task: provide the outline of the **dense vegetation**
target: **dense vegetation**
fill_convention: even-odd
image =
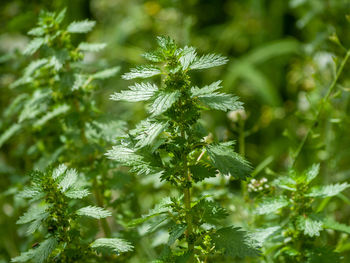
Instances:
[[[0,46],[0,262],[232,262],[333,263],[350,261],[350,200],[349,196],[350,160],[350,94],[348,74],[350,70],[350,3],[343,1],[292,0],[286,1],[171,1],[108,0],[64,1],[15,1],[4,3],[1,11]]]

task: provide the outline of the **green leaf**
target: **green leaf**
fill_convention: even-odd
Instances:
[[[337,222],[334,220],[330,218],[328,218],[323,220],[323,228],[328,229],[332,229],[338,231],[344,232],[345,233],[350,234],[350,226]]]
[[[319,173],[320,166],[319,164],[315,164],[311,166],[306,172],[306,182],[309,183],[314,179],[316,178]]]
[[[52,252],[56,247],[58,243],[56,239],[53,237],[47,238],[44,242],[40,243],[38,247],[34,249],[30,249],[29,251],[23,253],[19,256],[12,259],[11,262],[27,262],[31,260],[34,262],[38,263],[42,263],[46,261]]]
[[[35,220],[42,220],[46,218],[49,214],[47,211],[47,206],[41,205],[43,206],[31,206],[26,213],[25,213],[17,220],[16,224],[24,224],[29,223]]]
[[[121,145],[117,145],[112,147],[112,150],[109,150],[106,154],[110,160],[111,159],[112,159],[125,165],[130,166],[135,165],[143,161],[143,157],[137,154],[135,150],[129,148]]]
[[[191,89],[191,93],[193,98],[196,97],[204,95],[209,95],[216,91],[217,90],[223,87],[220,84],[223,82],[220,80],[215,82],[214,82],[209,85],[207,85],[201,88],[196,87],[192,87]]]
[[[93,206],[89,206],[81,208],[75,212],[81,216],[87,216],[92,217],[98,219],[105,218],[112,215],[113,214],[109,211],[104,209],[104,208]]]
[[[222,207],[217,203],[213,201],[205,200],[207,199],[203,199],[195,205],[192,209],[193,215],[195,218],[198,217],[202,223],[208,223],[215,224],[220,220],[225,219],[228,215],[228,214],[227,210]]]
[[[136,132],[134,133],[137,134],[136,139],[138,141],[135,146],[136,147],[143,147],[152,145],[157,138],[164,130],[168,126],[168,122],[158,122],[153,120],[147,119],[138,124],[134,131],[130,131],[132,132]]]
[[[197,163],[197,164],[189,166],[189,168],[191,172],[193,181],[198,182],[203,180],[207,178],[215,177],[217,173],[215,168],[208,164],[203,162],[202,162]]]
[[[45,30],[41,27],[35,27],[37,28],[32,28],[29,32],[28,30],[28,34],[34,36],[39,37],[44,35],[45,34]]]
[[[175,243],[176,240],[183,235],[187,227],[185,224],[176,224],[170,229],[169,234],[169,238],[167,243],[169,247],[170,246]]]
[[[161,72],[159,68],[155,66],[151,65],[146,65],[142,66],[139,66],[135,68],[131,69],[132,70],[128,73],[125,73],[122,77],[123,79],[128,80],[136,78],[146,78],[154,76],[161,74]]]
[[[227,143],[214,144],[206,146],[207,151],[209,155],[214,167],[218,169],[222,175],[227,176],[232,176],[235,178],[244,180],[249,176],[252,169],[249,163],[245,160],[238,154],[234,152],[233,147],[232,149],[233,142],[225,142]]]
[[[70,110],[70,106],[66,104],[64,104],[56,107],[51,111],[48,112],[38,120],[34,123],[34,126],[39,127],[43,126],[45,123],[54,118],[60,115],[64,114]]]
[[[349,187],[350,185],[347,183],[338,184],[340,183],[336,184],[323,186],[318,186],[311,188],[309,193],[305,196],[314,197],[329,197],[334,196],[338,194]]]
[[[196,58],[196,52],[195,48],[186,46],[184,48],[179,50],[179,52],[181,55],[179,59],[181,66],[182,64],[182,69],[185,70],[189,68],[189,67],[193,62]]]
[[[100,71],[96,73],[91,76],[94,79],[105,79],[110,78],[114,76],[120,71],[120,67],[118,66],[111,68]]]
[[[85,21],[73,22],[67,27],[67,31],[70,33],[86,33],[92,30],[96,23],[95,21],[83,20]]]
[[[24,70],[24,76],[28,77],[32,75],[35,71],[43,66],[47,63],[48,63],[48,59],[44,58],[45,59],[40,59],[32,61]]]
[[[36,117],[47,110],[47,101],[49,101],[51,93],[49,90],[36,90],[31,97],[25,104],[23,109],[20,113],[18,123],[23,122],[23,121],[28,119],[32,119]]]
[[[304,232],[304,235],[307,235],[311,237],[318,236],[320,235],[320,231],[324,230],[323,229],[322,225],[323,225],[322,221],[315,219],[317,218],[313,218],[310,216],[306,216],[300,215],[302,216],[298,216],[296,223],[298,229]]]
[[[93,248],[96,249],[102,248],[106,248],[110,249],[116,253],[126,252],[131,251],[133,250],[133,246],[128,242],[122,239],[118,238],[99,238],[89,245]]]
[[[306,263],[339,263],[343,262],[342,258],[339,253],[337,253],[333,251],[328,247],[323,247],[319,248],[315,248],[311,250],[307,251],[307,258],[308,258]]]
[[[214,54],[206,54],[208,55],[204,55],[199,58],[198,58],[190,65],[190,69],[202,69],[214,67],[226,64],[228,61],[228,59],[227,58],[220,55]]]
[[[106,47],[106,44],[104,43],[89,43],[83,42],[79,44],[78,49],[83,51],[94,52],[98,52],[102,50]]]
[[[68,167],[64,164],[60,164],[58,167],[53,170],[52,174],[52,178],[55,179],[59,178],[61,176],[66,172],[67,168]]]
[[[34,39],[30,41],[26,48],[24,49],[23,54],[27,55],[31,55],[35,53],[45,42],[45,39],[43,38],[34,38]]]
[[[155,62],[161,62],[163,59],[163,54],[162,56],[161,52],[156,51],[154,52],[147,52],[141,55],[144,57],[144,58],[150,61]]]
[[[227,227],[219,229],[212,237],[213,242],[217,251],[222,251],[226,256],[243,258],[249,256],[258,256],[260,252],[259,250],[259,246],[257,245],[257,241],[252,238],[250,234],[238,227]]]
[[[130,102],[145,101],[149,100],[155,93],[158,89],[158,88],[155,84],[147,83],[135,83],[134,86],[130,86],[129,89],[131,90],[122,91],[119,93],[114,93],[110,98],[111,100],[120,101],[118,100],[126,101]]]
[[[78,175],[76,170],[74,169],[70,169],[65,172],[65,176],[63,178],[60,182],[59,184],[59,188],[60,188],[62,192],[64,192],[69,188],[74,185],[78,178]]]
[[[170,205],[172,202],[170,198],[169,197],[165,197],[167,198],[164,198],[152,209],[146,214],[144,215],[142,215],[142,217],[131,221],[128,225],[129,226],[135,226],[141,224],[154,217],[157,216],[167,213],[170,211]]]
[[[158,44],[163,50],[170,51],[176,48],[176,44],[175,44],[174,40],[167,36],[158,36],[157,39]]]
[[[86,189],[79,189],[71,188],[67,190],[64,194],[69,198],[76,199],[80,199],[85,197],[89,195],[91,193]]]
[[[243,105],[238,99],[238,97],[227,94],[219,93],[215,92],[209,95],[204,95],[198,96],[199,101],[203,103],[206,106],[212,109],[222,110],[223,111],[234,110],[243,109]]]
[[[163,113],[167,110],[177,101],[180,96],[180,91],[169,92],[161,91],[156,96],[154,101],[150,107],[150,114],[151,112],[153,117],[154,116],[159,115]]]
[[[264,246],[263,245],[269,238],[270,237],[274,235],[277,231],[281,230],[281,227],[279,226],[273,226],[275,227],[270,227],[262,229],[255,229],[253,235],[254,235],[254,239],[257,241],[260,246]]]
[[[0,147],[14,135],[21,129],[21,125],[16,123],[14,124],[13,124],[6,130],[0,135]]]
[[[283,196],[280,196],[278,197],[264,198],[256,210],[256,214],[261,215],[265,214],[269,214],[275,212],[280,209],[289,205],[289,201]]]

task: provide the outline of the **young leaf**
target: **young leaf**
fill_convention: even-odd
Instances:
[[[188,68],[196,58],[196,51],[194,47],[187,47],[187,46],[180,50],[180,52],[181,56],[180,56],[179,60],[182,66],[183,71],[184,70],[188,69]]]
[[[74,169],[70,169],[66,171],[65,175],[61,181],[60,180],[59,186],[62,192],[64,192],[69,188],[74,185],[74,184],[77,180],[78,176],[77,171]]]
[[[222,175],[227,176],[231,176],[235,178],[245,180],[249,176],[251,171],[251,167],[249,163],[240,156],[239,154],[235,153],[232,147],[233,143],[231,142],[225,142],[227,143],[214,144],[206,146],[207,151],[209,155],[214,167],[218,169]]]
[[[79,44],[78,49],[83,51],[94,52],[98,52],[102,50],[106,47],[106,44],[104,43],[89,43],[83,42]]]
[[[220,55],[212,54],[206,54],[208,55],[204,55],[199,58],[198,58],[190,65],[190,69],[202,69],[214,67],[226,64],[228,60],[227,58]]]
[[[5,132],[0,135],[0,147],[7,141],[15,134],[21,129],[21,125],[16,123],[12,125],[5,131]]]
[[[149,100],[155,93],[158,89],[158,88],[155,84],[147,83],[135,83],[134,86],[130,86],[129,89],[131,90],[121,91],[121,93],[114,93],[110,98],[111,100],[120,101],[118,100],[126,101],[130,102],[145,101]]]
[[[154,76],[161,74],[161,72],[159,68],[155,66],[151,65],[147,65],[143,66],[139,66],[135,68],[131,69],[132,70],[128,73],[125,73],[122,77],[123,79],[128,80],[136,78],[146,78]]]
[[[335,221],[335,220],[328,218],[323,220],[323,228],[328,229],[332,229],[338,231],[344,232],[345,233],[350,234],[350,226],[348,225],[343,224]]]
[[[301,215],[302,216],[298,216],[296,223],[299,230],[303,231],[305,235],[307,235],[311,237],[318,236],[320,235],[320,231],[323,230],[322,225],[323,225],[322,221],[315,219],[309,216],[305,216]]]
[[[95,21],[83,20],[85,21],[73,22],[67,27],[67,31],[70,33],[86,33],[92,30],[96,23]]]
[[[43,38],[35,38],[27,45],[28,46],[24,49],[23,54],[27,55],[31,55],[33,54],[45,43],[45,39]]]
[[[115,67],[107,69],[104,70],[96,73],[91,76],[94,79],[105,79],[110,78],[114,76],[119,72],[120,68],[118,65],[117,67]]]
[[[121,252],[127,252],[132,250],[133,248],[133,246],[128,242],[122,239],[118,238],[100,238],[91,243],[90,246],[95,249],[102,248],[107,248],[112,250],[116,253],[118,254]]]
[[[176,240],[183,235],[187,227],[185,224],[175,224],[170,230],[168,242],[167,241],[168,246],[170,246],[175,243]]]
[[[161,114],[170,108],[177,100],[180,96],[180,92],[178,91],[170,92],[160,91],[156,96],[154,101],[150,107],[150,113],[152,113],[152,116],[156,116]]]
[[[147,119],[143,121],[138,125],[134,131],[136,135],[137,133],[136,140],[139,140],[138,141],[135,146],[136,147],[143,147],[152,145],[153,143],[159,135],[168,126],[168,122],[158,122]]]
[[[313,164],[315,165],[311,165],[313,166],[309,168],[306,172],[306,182],[309,183],[314,179],[316,178],[319,173],[320,165],[318,164]]]
[[[215,245],[215,249],[223,252],[225,256],[234,257],[239,257],[241,258],[249,256],[258,256],[260,252],[259,250],[259,246],[257,245],[257,241],[252,238],[247,232],[238,227],[227,227],[219,229],[212,237],[212,239]]]
[[[48,112],[34,123],[34,126],[39,127],[43,126],[46,122],[52,119],[69,111],[70,110],[70,106],[66,104],[62,104],[64,105],[60,105],[54,108],[52,111]]]
[[[220,80],[215,82],[214,82],[209,85],[207,85],[201,88],[196,87],[192,87],[191,90],[192,98],[204,95],[209,95],[216,91],[217,90],[221,88],[222,88],[220,84],[223,82]]]
[[[267,198],[263,199],[256,210],[256,214],[261,215],[265,214],[269,214],[275,212],[280,209],[289,205],[289,201],[283,196],[278,196],[280,197]]]
[[[340,183],[336,184],[323,186],[318,186],[311,188],[309,194],[308,192],[307,196],[312,197],[330,197],[334,196],[338,194],[349,187],[350,185],[350,184],[345,183],[339,184]]]
[[[105,218],[112,215],[112,213],[100,207],[93,206],[89,206],[81,208],[75,212],[81,216],[87,216],[92,217],[98,219]]]
[[[238,99],[238,97],[227,94],[219,93],[215,92],[209,95],[204,95],[198,96],[199,101],[203,103],[206,106],[212,109],[222,110],[223,111],[234,110],[243,109],[242,104]]]

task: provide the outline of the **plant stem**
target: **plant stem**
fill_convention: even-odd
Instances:
[[[346,63],[348,61],[350,54],[350,50],[348,50],[336,74],[336,76],[329,87],[327,92],[325,96],[322,100],[317,110],[315,117],[312,122],[306,134],[300,143],[293,157],[291,167],[295,167],[294,166],[299,155],[306,142],[307,138],[309,137],[312,130],[315,127],[319,120],[320,115],[325,105],[328,101],[331,94],[335,88],[341,74],[342,73]]]

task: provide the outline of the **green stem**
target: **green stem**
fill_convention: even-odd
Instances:
[[[103,199],[101,196],[96,177],[94,177],[93,182],[93,187],[94,195],[96,199],[96,202],[98,206],[102,207],[104,206]],[[100,219],[101,224],[104,234],[106,237],[110,237],[111,235],[111,230],[106,219],[107,218],[104,218]]]
[[[309,128],[306,134],[300,143],[293,157],[291,167],[295,167],[294,166],[299,155],[306,142],[306,141],[313,129],[315,127],[319,120],[320,115],[325,105],[328,101],[331,94],[334,90],[341,74],[342,73],[346,63],[349,58],[350,54],[350,50],[348,50],[337,72],[336,76],[329,87],[325,97],[322,100],[317,110],[316,115]]]

